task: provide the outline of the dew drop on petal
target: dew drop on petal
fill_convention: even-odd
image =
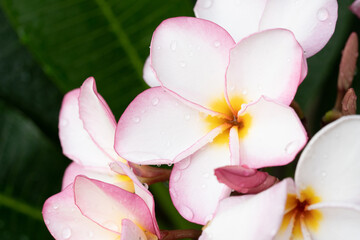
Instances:
[[[63,228],[62,235],[63,239],[69,239],[71,236],[71,229],[69,228],[65,228],[64,230]]]
[[[202,7],[206,9],[211,7],[213,5],[213,1],[211,0],[205,0],[204,2],[203,0]]]
[[[327,9],[326,8],[323,8],[319,9],[317,13],[317,17],[319,21],[326,21],[329,17],[329,13]]]
[[[201,188],[205,189],[206,188],[206,184],[202,184],[201,187]]]
[[[90,238],[93,238],[94,234],[91,230],[88,234]]]
[[[173,183],[174,182],[178,182],[180,180],[181,176],[181,172],[177,171],[175,173],[174,171],[174,176],[172,178]]]
[[[50,224],[50,220],[46,219],[45,222],[46,225],[49,225]]]
[[[170,167],[174,164],[172,163],[171,163],[166,164]]]
[[[146,183],[143,184],[146,189],[149,189],[149,185]]]
[[[215,41],[214,44],[214,45],[217,49],[221,44],[219,41]]]
[[[176,50],[177,46],[177,42],[176,41],[172,41],[170,45],[171,50],[174,51]]]
[[[204,178],[207,178],[211,175],[209,173],[205,173],[202,175]]]
[[[190,220],[192,220],[194,215],[192,211],[189,207],[185,206],[182,206],[180,209],[180,211],[185,219]]]
[[[187,64],[186,63],[185,61],[181,61],[180,64],[181,67],[184,68],[185,68]]]
[[[322,177],[326,177],[327,174],[324,170],[321,174]]]
[[[139,118],[141,117],[136,116],[132,118],[133,122],[135,123],[139,123],[141,119]]]
[[[185,120],[189,120],[190,119],[190,115],[188,114],[187,114],[184,116]]]
[[[61,120],[60,121],[60,126],[64,127],[68,125],[68,120],[63,119]]]
[[[187,157],[187,158],[181,161],[177,164],[177,167],[181,170],[183,170],[189,167],[191,160],[190,162],[190,157]]]
[[[57,210],[59,207],[57,204],[54,204],[53,207],[53,209]]]
[[[159,101],[159,99],[157,98],[153,98],[152,101],[152,105],[154,106],[158,105]]]
[[[286,147],[285,148],[285,152],[289,155],[295,154],[293,153],[296,151],[298,147],[298,143],[297,141],[293,141],[289,143],[288,143]]]
[[[243,95],[247,95],[248,91],[247,93],[247,90],[243,90],[242,93]]]
[[[161,167],[161,164],[157,164],[157,167]]]

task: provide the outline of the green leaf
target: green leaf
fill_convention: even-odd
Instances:
[[[142,72],[143,64],[149,53],[149,47],[153,31],[162,20],[170,17],[186,15],[193,15],[192,9],[193,3],[189,0],[174,0],[170,1],[154,0],[121,1],[115,0],[19,0],[0,0],[3,7],[17,31],[21,39],[40,62],[44,70],[53,80],[63,93],[80,86],[87,77],[94,76],[97,81],[99,90],[107,101],[114,112],[118,117],[132,99],[141,91],[147,87],[142,78]]]

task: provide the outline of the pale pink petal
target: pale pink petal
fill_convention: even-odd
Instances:
[[[231,189],[225,185],[218,182],[216,177],[214,174],[214,170],[219,167],[231,164],[228,144],[219,145],[217,144],[209,144],[189,157],[174,165],[170,179],[170,195],[174,205],[182,216],[189,221],[203,225],[212,218],[212,215],[215,211],[219,201],[225,197],[229,196]]]
[[[128,107],[120,119],[116,132],[115,149],[121,157],[130,161],[141,164],[153,164],[174,163],[183,159],[193,153],[201,147],[214,139],[217,135],[223,131],[224,126],[220,126],[214,129],[210,129],[205,119],[208,116],[184,104],[168,93],[159,87],[149,89],[138,95],[132,103]]]
[[[213,220],[208,223],[203,232],[199,240],[231,240],[235,239],[258,240],[266,240],[273,239],[281,225],[287,196],[287,185],[290,180],[284,180],[267,190],[256,195],[252,195],[233,197],[227,198],[221,201],[219,207]]]
[[[360,18],[360,0],[356,0],[350,7],[350,9],[356,16]]]
[[[110,164],[112,170],[118,173],[123,173],[125,174],[133,181],[136,194],[143,199],[151,213],[153,219],[153,223],[155,228],[156,233],[160,238],[160,231],[156,220],[155,211],[155,205],[153,196],[147,189],[138,179],[128,166],[123,163],[119,162],[114,162]]]
[[[230,63],[227,72],[227,92],[231,102],[232,98],[241,98],[247,103],[255,101],[264,96],[287,105],[291,103],[294,97],[302,76],[303,63],[307,63],[303,59],[303,53],[302,49],[290,31],[283,29],[275,29],[254,34],[249,37],[242,40],[231,50],[230,59]]]
[[[143,70],[143,77],[145,82],[151,87],[156,87],[161,85],[159,81],[158,81],[155,73],[151,66],[151,61],[150,56],[149,56],[146,61]]]
[[[326,126],[317,133],[311,140],[302,154],[298,163],[295,175],[295,181],[298,187],[298,191],[311,187],[317,195],[323,202],[334,201],[355,203],[360,204],[360,146],[360,116],[345,116]]]
[[[205,19],[209,20],[218,24],[229,32],[236,42],[238,42],[245,37],[249,36],[249,35],[258,31],[259,25],[260,20],[266,4],[266,0],[220,0],[197,0],[194,10],[196,17]]]
[[[119,235],[102,227],[81,214],[81,213],[75,204],[74,199],[73,185],[70,185],[61,192],[47,199],[43,207],[43,211],[42,211],[44,220],[47,227],[54,238],[59,240],[68,239],[81,240],[94,238],[92,239],[114,240],[119,238]]]
[[[59,136],[64,155],[65,155],[77,163],[82,165],[89,166],[107,167],[108,163],[112,161],[112,159],[100,149],[90,136],[88,132],[84,128],[83,123],[80,118],[79,113],[79,103],[78,98],[80,93],[80,89],[75,89],[65,95],[62,104],[59,117]]]
[[[295,214],[291,219],[288,225],[285,229],[281,229],[279,230],[274,238],[274,240],[290,240],[288,239],[297,240],[291,238],[292,236],[293,226],[294,228]],[[301,240],[303,240],[302,238]]]
[[[121,233],[122,223],[121,225],[122,220],[126,218],[132,221],[139,226],[146,230],[154,233],[155,231],[152,217],[150,211],[144,201],[137,195],[129,192],[113,185],[90,179],[79,175],[74,182],[75,202],[84,216],[86,216],[102,226],[114,232]]]
[[[224,98],[224,83],[225,73],[229,60],[229,50],[235,43],[231,37],[224,29],[209,21],[195,18],[185,17],[179,17],[166,20],[161,23],[154,33],[151,46],[151,64],[163,86],[172,92],[200,106],[211,109],[214,101]]]
[[[147,240],[147,238],[144,232],[134,223],[131,220],[127,219],[123,219],[122,221],[122,225],[121,240]]]
[[[84,82],[80,89],[79,102],[79,107],[80,117],[83,122],[84,127],[97,145],[110,157],[115,160],[119,158],[114,149],[114,137],[115,133],[116,123],[115,119],[110,109],[105,101],[97,91],[95,82],[94,78],[91,77],[84,81]]]
[[[240,140],[240,153],[241,165],[245,165],[250,168],[260,168],[270,166],[284,165],[292,161],[305,144],[307,140],[307,135],[305,130],[297,115],[292,108],[261,98],[258,102],[248,105],[243,114],[248,114],[251,119],[246,135]]]
[[[322,218],[319,223],[319,228],[316,230],[312,230],[309,228],[312,240],[324,240],[322,239],[331,240],[345,239],[348,240],[355,240],[360,239],[360,214],[359,207],[353,208],[338,208],[328,207],[330,208],[325,208],[317,209],[321,212]]]
[[[315,54],[323,48],[331,37],[334,31],[337,19],[337,15],[338,5],[336,0],[321,0],[313,1],[299,0],[295,1],[281,0],[268,0],[260,23],[259,30],[278,28],[284,28],[293,32],[296,38],[305,51],[305,56],[310,57]]]

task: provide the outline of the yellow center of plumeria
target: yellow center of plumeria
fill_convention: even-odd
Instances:
[[[282,224],[279,231],[284,233],[287,228],[292,221],[294,224],[292,230],[292,235],[291,239],[304,239],[303,234],[301,228],[301,223],[305,224],[308,229],[312,231],[317,231],[319,227],[320,222],[322,219],[322,213],[318,210],[309,210],[308,207],[312,205],[321,201],[320,197],[316,196],[313,189],[311,187],[307,187],[306,189],[301,191],[300,195],[300,199],[294,194],[288,194],[287,199],[285,210],[285,215],[284,215]]]
[[[229,135],[231,127],[236,127],[238,134],[239,138],[242,139],[246,136],[251,125],[252,118],[249,114],[245,114],[238,116],[238,113],[246,102],[244,98],[238,97],[231,97],[231,105],[233,109],[230,108],[224,97],[223,97],[215,101],[210,104],[210,108],[214,111],[216,111],[224,114],[224,116],[212,116],[208,115],[205,119],[207,126],[208,130],[211,130],[215,128],[224,124],[228,124],[228,128],[225,130],[214,139],[214,143],[219,144],[224,144],[229,143]]]

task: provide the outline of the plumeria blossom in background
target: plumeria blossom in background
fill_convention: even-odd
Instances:
[[[125,164],[118,165],[113,162],[114,168],[129,173],[135,185],[136,193],[131,193],[114,185],[91,179],[81,175],[77,176],[74,182],[66,187],[63,191],[49,198],[45,203],[43,209],[44,222],[55,239],[72,239],[76,240],[91,239],[116,239],[127,240],[131,239],[142,240],[155,240],[160,238],[160,232],[154,214],[154,202],[151,194],[135,177]]]
[[[256,32],[268,29],[281,28],[287,29],[293,32],[296,38],[304,50],[306,57],[311,57],[324,47],[334,32],[338,14],[337,13],[338,7],[337,0],[318,0],[314,1],[298,0],[294,1],[284,0],[197,0],[194,10],[196,17],[206,19],[215,22],[224,28],[229,32],[236,42]]]
[[[306,133],[295,112],[288,106],[292,101],[298,86],[305,76],[307,70],[302,49],[290,31],[282,29],[270,30],[258,33],[244,39],[237,44],[225,30],[216,24],[206,20],[186,17],[165,20],[156,30],[153,36],[151,47],[151,64],[162,86],[149,89],[139,95],[129,106],[121,117],[116,130],[115,149],[120,156],[129,161],[139,164],[175,164],[170,179],[170,192],[174,205],[187,220],[201,224],[206,223],[214,212],[219,200],[229,195],[231,189],[218,182],[214,174],[214,169],[226,165],[242,165],[253,168],[287,164],[293,159],[306,142]]]
[[[239,239],[255,240],[264,239],[306,239],[329,240],[348,239],[352,240],[360,239],[360,160],[360,116],[346,116],[328,125],[318,132],[309,143],[302,154],[295,172],[295,182],[291,179],[286,179],[258,195],[251,195],[227,198],[220,203],[214,218],[204,229],[201,240],[211,239],[215,240],[234,239],[235,235]]]
[[[360,0],[355,0],[354,2],[350,7],[351,11],[358,17],[360,18]]]
[[[114,141],[116,121],[110,109],[103,98],[97,91],[94,78],[91,77],[86,79],[81,87],[70,92],[65,95],[60,112],[59,121],[59,135],[64,155],[73,160],[74,162],[70,164],[65,173],[63,181],[63,188],[72,183],[75,177],[80,174],[106,182],[118,185],[119,186],[131,190],[132,183],[128,177],[117,174],[110,169],[109,164],[115,161],[127,162],[120,158],[114,149]]]

